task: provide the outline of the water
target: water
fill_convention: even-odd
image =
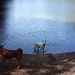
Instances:
[[[34,49],[33,42],[45,40],[47,41],[45,49],[45,53],[55,53],[70,52],[75,51],[75,21],[74,23],[75,18],[74,13],[75,11],[73,11],[74,8],[72,4],[74,4],[74,2],[66,2],[57,0],[56,2],[47,0],[48,1],[40,0],[41,1],[35,0],[32,1],[28,0],[12,0],[7,2],[6,2],[4,6],[1,8],[3,9],[0,13],[1,17],[0,20],[0,44],[4,44],[4,47],[8,49],[18,49],[16,48],[20,47],[22,48],[24,53],[34,53]],[[65,9],[68,8],[69,4],[71,6],[70,8],[72,9]],[[58,7],[58,5],[60,6],[62,7]],[[64,12],[62,11],[67,10]],[[69,12],[67,15],[68,10]],[[73,18],[71,18],[72,16],[73,15]],[[65,4],[65,5],[63,4],[64,2]],[[66,8],[63,7],[67,6],[66,7]],[[62,12],[61,13],[61,14],[58,13]],[[59,4],[62,3],[61,5]],[[65,16],[67,17],[64,17]]]

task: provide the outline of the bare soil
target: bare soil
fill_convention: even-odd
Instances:
[[[75,75],[75,52],[71,52],[69,53],[65,53],[51,54],[23,54],[23,59],[22,57],[21,65],[20,69],[17,69],[17,64],[16,60],[13,59],[9,60],[8,64],[6,65],[0,64],[0,75]]]

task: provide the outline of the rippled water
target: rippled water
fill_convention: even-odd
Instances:
[[[22,9],[22,5],[19,5],[18,0],[16,0],[16,3],[15,1],[6,3],[6,8],[2,8],[4,9],[8,8],[7,9],[7,10],[2,12],[5,14],[0,13],[2,15],[3,15],[1,20],[0,21],[0,44],[4,44],[4,47],[8,49],[15,49],[19,47],[21,47],[24,51],[24,53],[34,53],[34,47],[32,43],[38,41],[46,40],[47,41],[45,49],[45,53],[53,53],[66,52],[70,52],[75,51],[75,22],[69,22],[55,21],[49,20],[51,19],[43,18],[37,17],[31,18],[31,15],[30,17],[26,17],[30,15],[30,13],[28,13],[32,10],[28,10],[27,8],[28,4],[33,4],[32,3],[30,3],[30,1],[26,4],[24,5],[23,3],[23,9]],[[40,13],[44,12],[44,9],[47,9],[43,7],[42,6],[44,6],[43,3],[41,7],[43,8],[42,12],[41,9],[38,9]],[[23,10],[25,8],[27,9],[28,15],[26,12],[24,15],[25,10]],[[32,14],[36,14],[35,13],[31,13],[32,17],[34,15]],[[23,16],[25,15],[27,14],[27,16]],[[28,7],[29,9],[30,7],[30,6]],[[35,8],[36,7],[32,8],[35,9]],[[35,5],[35,0],[34,3]],[[33,10],[31,11],[33,12]]]

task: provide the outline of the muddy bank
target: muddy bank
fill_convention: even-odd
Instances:
[[[23,56],[20,69],[16,69],[17,65],[15,64],[17,64],[15,60],[11,59],[11,61],[10,59],[8,65],[4,66],[6,65],[1,65],[0,63],[0,75],[74,75],[75,73],[75,52],[70,52],[72,53],[66,53],[52,54],[23,54]]]

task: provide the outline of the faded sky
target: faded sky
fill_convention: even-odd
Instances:
[[[52,20],[67,21],[75,21],[75,0],[14,0],[14,4],[13,2],[14,6],[13,4],[14,8],[13,6],[12,11],[13,9],[12,14],[18,18],[18,17],[23,16],[21,17],[35,18],[40,18]]]

